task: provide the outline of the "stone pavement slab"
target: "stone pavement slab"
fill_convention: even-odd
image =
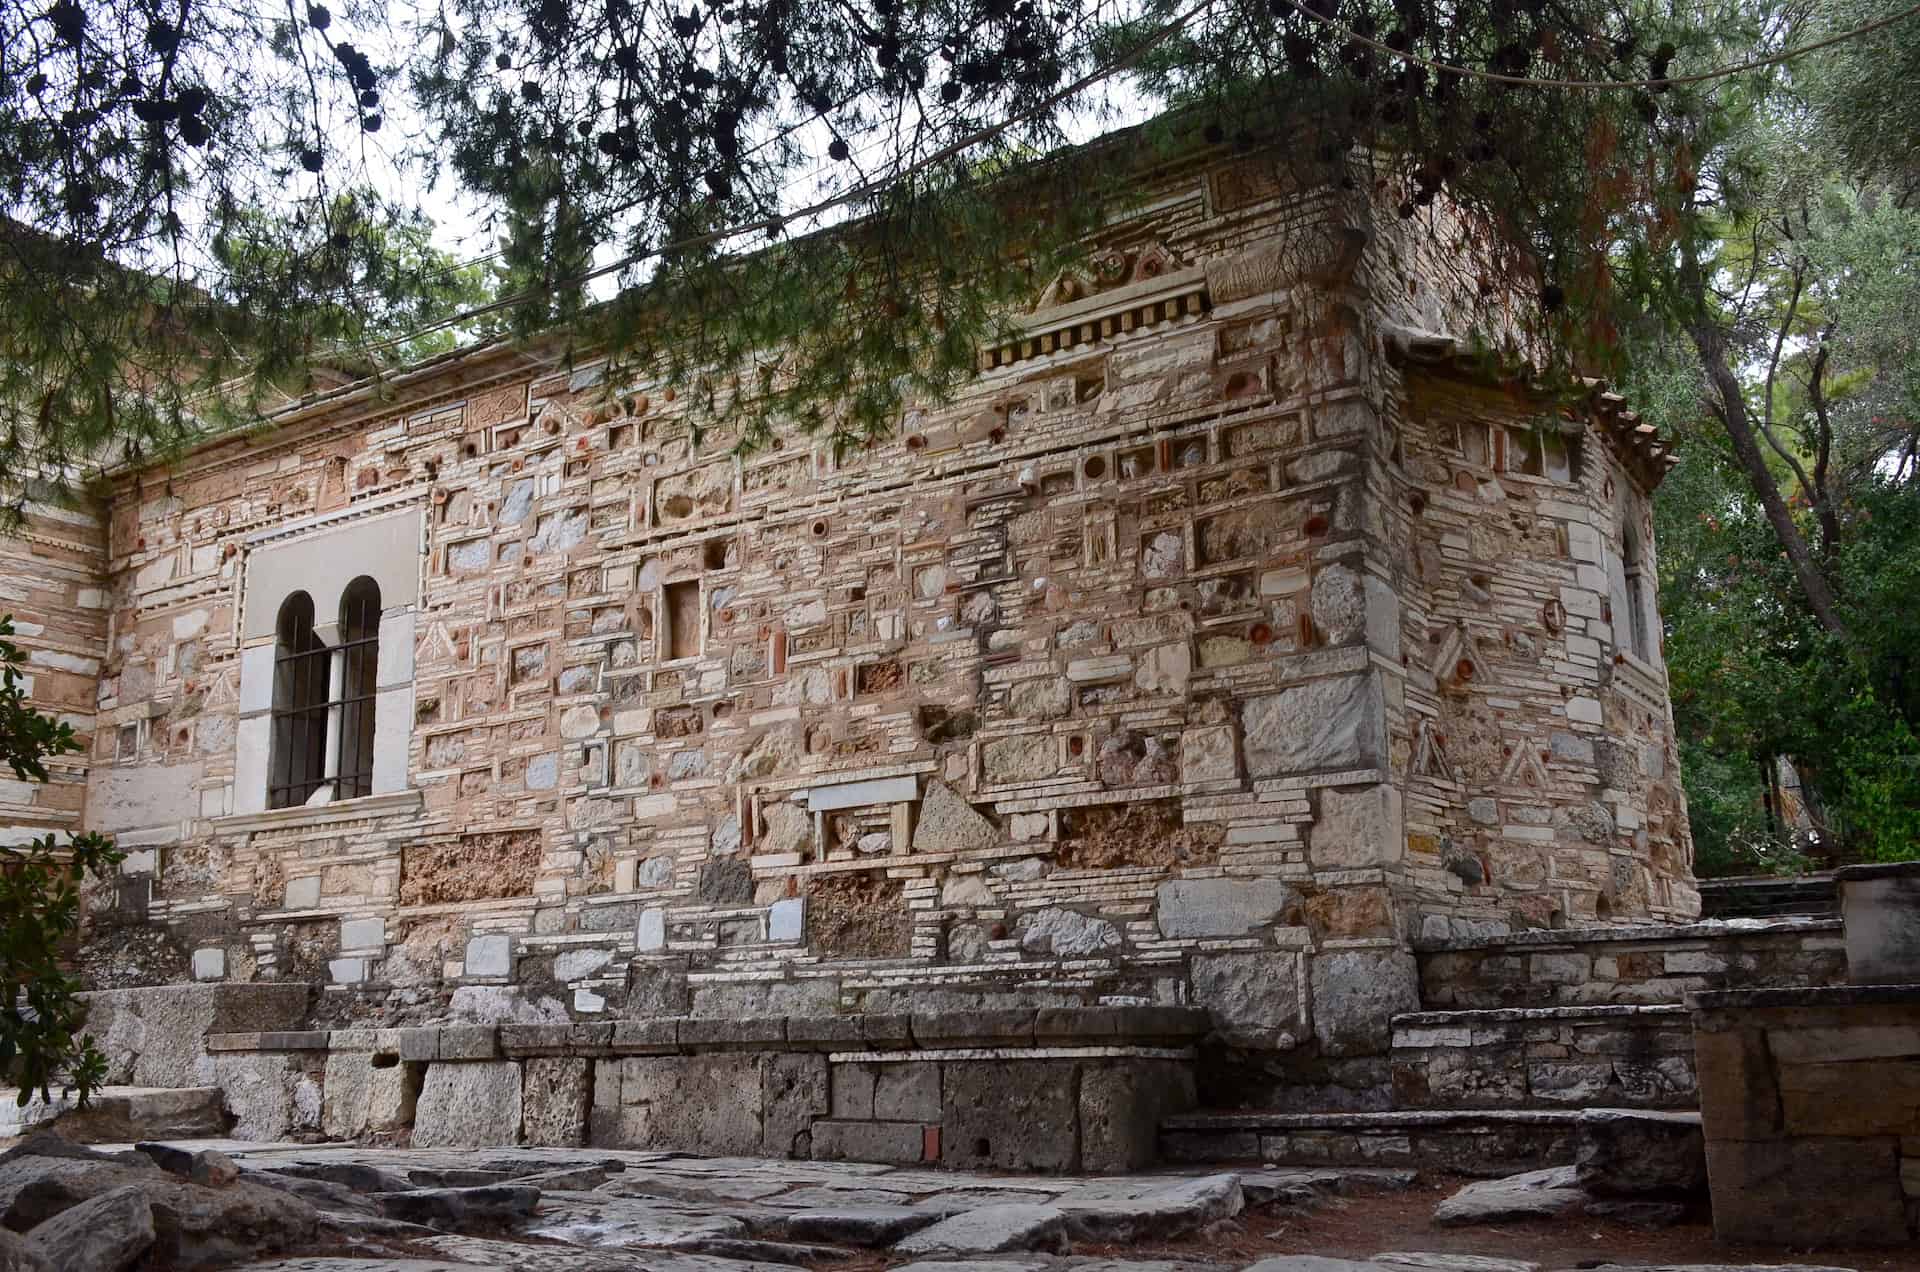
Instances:
[[[529,1235],[583,1247],[670,1247],[691,1239],[747,1235],[748,1226],[741,1218],[690,1207],[686,1204],[586,1193],[546,1193],[540,1200],[534,1218],[523,1230]]]
[[[900,1272],[1485,1272],[1544,1272],[1525,1260],[1405,1250],[1356,1259],[1299,1254],[1219,1265],[1201,1260],[1108,1258],[1069,1254],[1076,1242],[1104,1246],[1177,1238],[1267,1203],[1313,1204],[1338,1194],[1406,1188],[1415,1177],[1407,1170],[1319,1168],[1176,1169],[1117,1176],[1018,1176],[853,1163],[693,1157],[669,1153],[590,1149],[403,1149],[200,1140],[168,1142],[188,1152],[215,1147],[233,1158],[249,1182],[271,1179],[286,1198],[311,1201],[326,1232],[353,1241],[354,1255],[265,1259],[240,1265],[236,1272],[783,1272],[881,1255]],[[1441,1206],[1500,1215],[1552,1213],[1568,1191],[1581,1198],[1570,1168],[1472,1185]],[[375,1216],[379,1208],[497,1195],[516,1201],[504,1212],[461,1216],[453,1206],[438,1233]],[[1847,1272],[1813,1265],[1724,1265],[1610,1270],[1616,1272]],[[514,1221],[521,1199],[537,1195],[530,1218]]]
[[[726,1259],[708,1255],[599,1249],[585,1250],[554,1245],[533,1245],[495,1239],[448,1235],[417,1243],[470,1265],[513,1272],[794,1272],[790,1264]]]
[[[1565,1166],[1527,1172],[1503,1178],[1473,1182],[1441,1202],[1434,1211],[1435,1222],[1444,1226],[1457,1226],[1534,1218],[1550,1218],[1571,1212],[1587,1203],[1587,1195],[1578,1185],[1575,1166]]]
[[[768,1228],[768,1233],[803,1241],[816,1241],[875,1248],[891,1245],[910,1234],[940,1221],[941,1215],[936,1211],[907,1206],[850,1206],[795,1211]]]
[[[1466,1254],[1427,1252],[1386,1252],[1374,1256],[1373,1261],[1397,1272],[1401,1269],[1417,1269],[1421,1272],[1540,1272],[1540,1264],[1524,1260]]]
[[[1064,1253],[1067,1247],[1066,1215],[1056,1206],[1017,1203],[984,1206],[960,1212],[903,1239],[893,1247],[897,1253],[912,1255],[946,1252],[968,1254],[991,1254],[1009,1251],[1044,1250]]]

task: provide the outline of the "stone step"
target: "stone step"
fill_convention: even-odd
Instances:
[[[1798,877],[1752,876],[1699,881],[1703,918],[1774,918],[1792,916],[1832,918],[1839,914],[1836,881],[1832,871]]]
[[[1569,1109],[1434,1109],[1332,1113],[1200,1112],[1169,1117],[1161,1122],[1160,1148],[1169,1163],[1253,1161],[1286,1166],[1366,1165],[1443,1170],[1476,1177],[1497,1177],[1574,1162],[1578,1127],[1584,1110]],[[1645,1114],[1644,1109],[1611,1112]]]
[[[1698,1103],[1690,1016],[1684,1006],[1659,1004],[1487,1009],[1425,1012],[1396,1015],[1392,1021],[1391,1071],[1395,1106],[1402,1109],[1525,1109],[1604,1106],[1657,1109],[1690,1108]]]
[[[21,1136],[57,1123],[59,1132],[69,1140],[82,1143],[113,1143],[170,1138],[215,1137],[225,1135],[228,1124],[219,1087],[165,1088],[110,1086],[97,1089],[84,1110],[73,1097],[56,1095],[50,1102],[35,1096],[21,1106],[15,1090],[0,1089],[0,1139]]]
[[[1538,930],[1418,943],[1423,1006],[1435,1010],[1570,1006],[1596,1004],[1681,1004],[1689,993],[1730,988],[1839,985],[1847,981],[1847,960],[1841,922],[1834,918],[1747,919],[1675,925],[1625,925],[1601,928]]]

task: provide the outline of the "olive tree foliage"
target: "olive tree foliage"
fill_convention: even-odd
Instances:
[[[36,1094],[45,1099],[55,1084],[75,1090],[82,1104],[105,1079],[106,1063],[90,1037],[81,1033],[85,1012],[76,995],[80,985],[61,964],[61,950],[79,928],[82,883],[89,877],[106,878],[123,856],[106,837],[93,833],[72,834],[63,846],[52,833],[15,846],[0,846],[0,1083],[18,1088],[18,1102],[24,1105]],[[26,658],[10,640],[12,620],[0,616],[0,757],[18,781],[46,782],[48,759],[83,749],[70,727],[34,709],[26,699],[21,668]]]
[[[0,240],[0,462],[32,454],[47,473],[103,451],[150,456],[207,428],[243,423],[302,387],[315,361],[373,374],[420,349],[404,333],[452,327],[470,296],[447,291],[454,263],[423,249],[418,191],[458,192],[493,219],[500,294],[460,330],[510,340],[564,325],[562,351],[594,346],[681,386],[698,413],[751,443],[792,424],[856,445],[895,427],[908,398],[938,398],[972,374],[977,344],[1072,260],[1158,154],[1208,147],[1264,153],[1286,181],[1346,186],[1454,250],[1464,225],[1486,259],[1487,330],[1506,325],[1516,291],[1528,333],[1601,360],[1619,340],[1612,321],[1623,238],[1647,262],[1670,255],[1680,227],[1661,194],[1692,171],[1662,127],[1704,109],[1698,88],[1666,82],[1727,45],[1656,8],[1593,0],[1059,0],[446,0],[433,6],[156,0],[0,0],[0,179],[12,228]],[[1124,144],[1075,152],[1064,146],[1130,102],[1164,114]],[[1622,82],[1606,90],[1548,86],[1548,81]],[[1443,195],[1464,217],[1432,216]]]

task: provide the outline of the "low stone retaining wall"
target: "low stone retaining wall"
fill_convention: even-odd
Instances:
[[[1766,918],[1795,916],[1829,918],[1838,916],[1839,906],[1835,875],[1830,871],[1798,876],[1750,876],[1698,880],[1702,916],[1707,919]]]
[[[1492,1178],[1574,1161],[1580,1109],[1549,1110],[1399,1110],[1365,1113],[1198,1113],[1169,1117],[1162,1131],[1162,1147],[1168,1161],[1194,1163],[1256,1161],[1285,1166],[1352,1165],[1412,1166]]]
[[[178,1088],[217,1085],[217,1063],[204,1042],[209,1035],[228,1032],[284,1030],[297,1027],[307,1020],[311,987],[297,982],[187,984],[89,992],[79,996],[88,1008],[84,1030],[92,1036],[108,1061],[107,1083],[150,1088]]]
[[[1207,1012],[1184,1008],[1116,1007],[789,1018],[676,1018],[598,1023],[231,1033],[207,1038],[208,1050],[222,1059],[323,1075],[319,1123],[335,1139],[409,1134],[417,1147],[536,1145],[612,1147],[1045,1171],[1137,1169],[1155,1160],[1161,1118],[1194,1107],[1193,1046],[1210,1028]]]
[[[1691,1024],[1684,1005],[1632,1005],[1410,1013],[1393,1018],[1392,1076],[1396,1108],[1537,1108],[1541,1107],[1692,1108],[1696,1100]]]
[[[1701,993],[1691,1000],[1715,1230],[1722,1240],[1818,1247],[1825,1245],[1907,1244],[1920,1232],[1920,985]]]
[[[1423,1004],[1430,1008],[1476,1009],[1613,1003],[1678,1004],[1691,992],[1787,985],[1835,985],[1847,982],[1846,946],[1839,919],[1736,920],[1683,925],[1528,931],[1488,941],[1449,941],[1418,946]]]

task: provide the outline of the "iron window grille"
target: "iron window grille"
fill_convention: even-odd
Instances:
[[[330,646],[316,632],[313,599],[304,591],[293,593],[282,605],[277,624],[268,808],[304,806],[320,789],[329,788],[334,801],[372,794],[372,779],[380,606],[378,585],[364,575],[348,585],[340,601],[338,643]]]

